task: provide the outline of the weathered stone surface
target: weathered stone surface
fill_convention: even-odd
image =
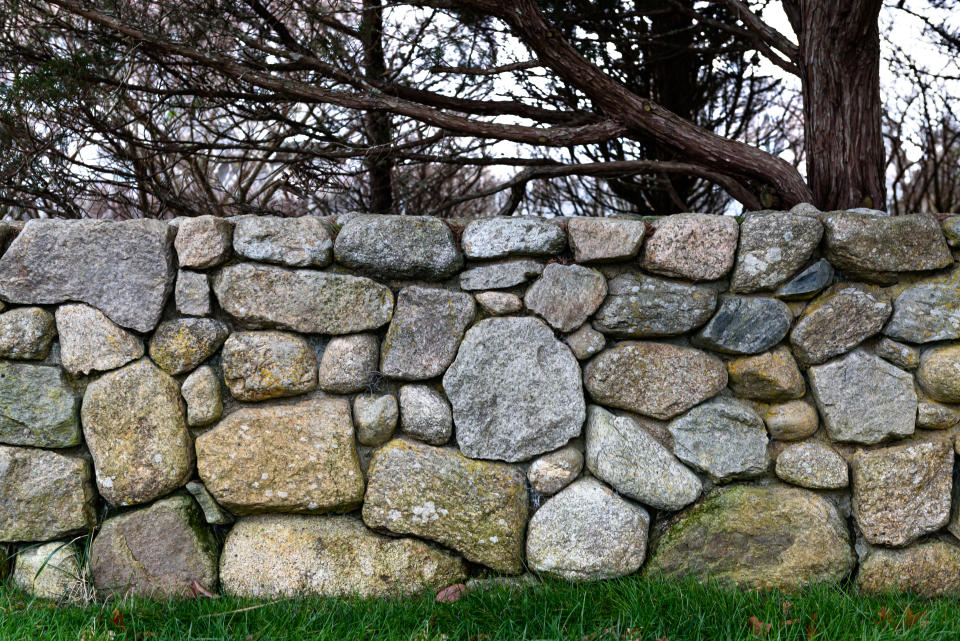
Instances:
[[[115,516],[105,520],[90,549],[90,566],[96,588],[107,596],[162,597],[194,597],[190,584],[195,581],[209,591],[216,591],[218,586],[218,546],[212,532],[208,529],[198,506],[189,495],[176,495],[158,501],[149,506]]]
[[[86,387],[81,410],[81,418],[85,439],[93,459],[99,493],[112,505],[130,505],[144,503],[168,493],[190,480],[194,461],[194,451],[185,420],[179,384],[147,359],[142,359],[117,370],[106,374]]]
[[[96,521],[94,506],[96,496],[91,483],[92,470],[86,460],[40,449],[0,446],[0,542],[45,541],[80,533],[92,529]]]
[[[596,403],[619,408],[660,419],[669,419],[715,395],[727,385],[727,372],[722,362],[715,357],[696,349],[651,342],[621,342],[597,355],[584,369],[584,386]]]
[[[863,350],[857,350],[838,359],[810,368],[808,374],[811,389],[830,438],[836,441],[872,444],[893,438],[906,436],[914,433],[917,402],[912,375]]]
[[[55,316],[60,344],[60,354],[63,367],[73,375],[88,374],[94,371],[105,371],[120,367],[143,356],[145,347],[140,339],[116,325],[97,309],[81,304],[69,304],[58,307]]]
[[[795,400],[784,403],[772,405],[767,409],[763,417],[769,434],[772,439],[783,441],[790,441],[803,439],[815,433],[820,423],[816,409],[807,400]]]
[[[960,216],[950,216],[942,221],[941,228],[948,246],[952,248],[960,247]]]
[[[894,341],[885,337],[877,341],[873,348],[873,353],[887,361],[903,369],[912,370],[917,368],[920,362],[920,353],[916,348]]]
[[[446,586],[463,582],[467,570],[459,557],[412,538],[392,538],[369,532],[359,520],[345,516],[265,515],[241,519],[228,534],[221,557],[221,582],[225,593],[248,598],[262,598],[319,596],[326,597],[341,596],[388,597],[427,590],[434,591]]]
[[[304,339],[294,334],[274,331],[258,331],[254,332],[234,332],[223,345],[222,360],[224,380],[233,397],[243,401],[258,401],[274,398],[293,396],[311,391],[317,387],[317,366],[316,357],[312,349]]]
[[[640,338],[678,335],[697,328],[708,321],[716,308],[718,294],[712,287],[679,282],[635,272],[622,274],[612,279],[609,284],[609,294],[594,318],[594,327],[602,332],[618,337],[629,337]]]
[[[517,259],[478,266],[462,272],[460,276],[460,285],[463,290],[469,291],[507,288],[522,284],[542,274],[544,268],[543,264],[531,259]]]
[[[463,257],[457,248],[453,233],[443,220],[434,217],[416,216],[362,215],[348,220],[337,236],[334,246],[336,261],[353,269],[381,278],[395,278],[429,280],[442,280],[453,276],[463,265]]]
[[[475,298],[485,312],[491,315],[506,315],[515,313],[521,310],[523,306],[521,299],[517,295],[505,292],[495,291],[485,291],[475,294]]]
[[[353,407],[353,417],[357,438],[360,444],[368,446],[377,446],[389,440],[398,423],[399,411],[396,397],[392,395],[384,395],[378,396],[369,395],[355,397]]]
[[[451,292],[447,290],[413,286],[402,289],[398,295],[396,310],[386,335],[381,353],[380,371],[384,376],[405,380],[424,380],[442,375],[454,358],[465,330],[475,317],[475,302],[469,294]]]
[[[175,243],[180,267],[197,268],[206,268],[218,265],[227,260],[231,254],[232,226],[230,222],[220,217],[209,215],[183,218],[178,226]]]
[[[739,226],[733,217],[702,214],[678,214],[653,221],[654,232],[645,240],[642,265],[644,269],[660,274],[697,281],[716,280],[727,274],[733,266],[739,232]]]
[[[508,217],[499,217],[473,220],[464,229],[461,243],[467,257],[475,259],[499,258],[514,255],[547,256],[559,253],[566,247],[567,241],[566,236],[562,229],[554,223],[540,218]]]
[[[56,331],[53,314],[37,307],[25,307],[12,309],[0,315],[0,358],[37,360],[44,359],[49,353]]]
[[[152,330],[158,321],[173,280],[172,232],[165,221],[143,219],[122,221],[36,219],[27,223],[0,260],[0,298],[8,302],[23,304],[80,301],[98,308],[118,325],[143,332]]]
[[[712,491],[704,499],[675,517],[663,535],[654,541],[645,572],[670,577],[692,576],[698,579],[732,583],[744,588],[774,589],[796,591],[807,585],[822,582],[836,583],[845,579],[853,568],[855,559],[845,522],[831,502],[811,491],[783,486],[757,487],[738,485]]]
[[[754,354],[766,351],[781,341],[789,331],[793,316],[788,306],[777,299],[755,297],[723,296],[719,308],[709,322],[691,339],[695,345],[716,351],[733,354]]]
[[[253,215],[237,217],[233,237],[233,249],[239,255],[251,260],[297,267],[323,267],[330,264],[333,244],[329,228],[319,218],[312,216],[289,218]]]
[[[208,524],[217,525],[228,525],[234,522],[234,517],[220,506],[213,497],[202,482],[192,481],[186,485],[187,491],[195,498],[203,513],[204,519]]]
[[[281,328],[306,333],[337,334],[349,334],[378,328],[390,321],[393,309],[393,294],[388,288],[367,278],[308,270],[293,270],[274,266],[240,263],[222,268],[213,278],[213,287],[222,309],[239,323],[251,328]]]
[[[573,251],[576,262],[581,263],[613,262],[630,259],[638,255],[646,229],[645,221],[622,218],[591,218],[585,217],[569,219],[567,226],[570,247]]]
[[[767,471],[770,462],[767,452],[768,437],[763,421],[748,404],[732,398],[718,397],[699,405],[671,422],[668,428],[674,440],[674,453],[677,458],[707,474],[716,482],[727,482],[734,479],[755,477],[763,474]]]
[[[955,426],[960,420],[960,414],[953,408],[928,399],[920,399],[918,402],[916,427],[922,429],[945,429]]]
[[[539,320],[528,317],[508,317],[482,320],[468,331],[455,360],[443,378],[443,388],[452,405],[459,447],[468,457],[520,461],[558,448],[580,433],[585,413],[579,365],[567,347],[555,339],[551,330]]]
[[[916,379],[920,386],[929,396],[935,400],[948,403],[955,403],[960,402],[960,345],[950,345],[932,348],[923,352],[916,374]]]
[[[210,287],[206,273],[180,269],[177,274],[174,294],[176,307],[179,313],[190,316],[206,316],[211,314],[212,310],[210,295]]]
[[[586,430],[586,465],[594,476],[610,484],[620,493],[654,508],[664,510],[679,510],[694,501],[700,494],[702,486],[698,477],[684,465],[668,450],[628,417],[618,417],[598,406],[589,406]]]
[[[790,340],[797,358],[806,365],[822,363],[835,356],[846,353],[868,338],[879,333],[891,312],[892,304],[873,289],[853,284],[839,284],[833,286],[806,307],[791,332]]]
[[[347,394],[359,392],[367,388],[378,369],[379,355],[379,340],[375,334],[356,334],[332,338],[326,347],[321,358],[318,371],[318,386],[325,391],[338,394]]]
[[[808,260],[818,245],[823,232],[823,225],[814,218],[796,215],[788,212],[772,212],[748,215],[740,226],[740,242],[730,287],[731,291],[749,293],[774,289],[786,283]]]
[[[187,424],[192,427],[199,427],[208,425],[220,418],[223,410],[220,383],[215,371],[209,366],[203,366],[191,373],[183,382],[180,390],[187,407]]]
[[[215,353],[224,342],[229,334],[229,328],[221,321],[205,318],[182,318],[161,323],[151,338],[149,345],[149,357],[166,372],[173,375],[190,371]]]
[[[864,593],[878,595],[888,594],[892,592],[907,592],[930,598],[955,595],[960,592],[960,548],[954,543],[943,540],[931,540],[900,549],[891,549],[869,546],[860,564],[856,578],[857,587]]]
[[[893,338],[916,343],[923,343],[941,340],[950,340],[960,338],[960,267],[956,267],[947,273],[923,279],[903,290],[894,301],[894,310],[889,322],[884,329],[884,334]]]
[[[527,516],[528,500],[522,471],[506,464],[473,461],[464,457],[455,449],[434,447],[397,438],[375,452],[368,471],[369,482],[362,509],[363,519],[371,528],[388,530],[397,534],[410,534],[438,542],[459,552],[467,559],[502,572],[516,574],[522,570],[524,531]]]
[[[206,487],[220,504],[236,514],[271,512],[320,513],[329,511],[346,512],[358,507],[363,498],[364,482],[355,446],[349,404],[346,399],[317,399],[284,406],[245,408],[227,415],[211,430],[197,438],[198,471]]]
[[[563,265],[555,263],[547,265],[541,277],[527,290],[524,299],[527,308],[544,319],[553,327],[564,332],[569,332],[580,326],[597,310],[607,293],[607,283],[602,274],[594,269],[577,265]]]
[[[631,574],[641,567],[645,557],[650,517],[642,507],[631,504],[594,479],[584,479],[576,482],[546,502],[531,518],[526,546],[529,565],[534,571],[571,580],[598,580]]]
[[[588,325],[584,325],[583,327],[565,337],[565,341],[570,348],[574,355],[579,360],[585,360],[602,351],[606,344],[606,339],[604,335]]]
[[[67,384],[60,369],[55,367],[5,361],[0,361],[0,443],[38,447],[59,448],[75,446],[81,443],[80,427],[77,412],[78,401],[72,390]]]
[[[841,269],[855,273],[876,272],[900,272],[938,269],[950,265],[953,261],[939,225],[933,216],[922,214],[895,216],[881,216],[845,211],[836,211],[822,215],[821,219],[825,226],[825,253],[830,262]]]
[[[834,269],[826,259],[820,259],[776,290],[775,295],[780,298],[787,300],[800,300],[811,298],[832,283],[834,276]]]
[[[793,484],[812,489],[839,489],[847,486],[849,481],[847,463],[834,449],[824,443],[813,441],[793,444],[783,450],[777,458],[775,468],[777,476],[783,480]]]
[[[765,401],[783,401],[801,398],[805,392],[805,382],[789,349],[782,346],[771,351],[754,356],[747,356],[728,361],[726,365],[732,390],[736,395],[746,398]]]
[[[533,461],[527,471],[527,478],[533,490],[543,495],[550,496],[565,488],[579,476],[583,468],[584,458],[581,452],[573,446],[568,446],[540,457]]]
[[[450,405],[440,392],[427,385],[403,385],[399,391],[401,428],[404,434],[432,445],[444,445],[452,436],[453,419]]]
[[[78,551],[73,542],[52,542],[46,544],[22,549],[16,555],[11,579],[13,586],[37,598],[67,601],[76,599],[79,595],[81,572],[77,561]]]

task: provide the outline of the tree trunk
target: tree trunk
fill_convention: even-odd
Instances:
[[[392,130],[390,114],[384,111],[369,110],[364,113],[364,123],[369,149],[365,159],[369,183],[369,212],[379,214],[388,213],[393,209],[392,178],[394,160],[391,152],[392,138]],[[386,73],[383,44],[382,0],[363,0],[363,12],[360,25],[360,33],[363,50],[363,64],[365,76],[375,84],[381,82]]]

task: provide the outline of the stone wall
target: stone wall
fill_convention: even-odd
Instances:
[[[0,265],[0,540],[0,548],[16,556],[8,571],[16,584],[43,596],[62,597],[79,571],[72,550],[89,538],[90,574],[99,594],[184,595],[207,589],[248,596],[412,593],[490,576],[532,573],[587,581],[642,572],[717,578],[744,586],[796,588],[810,582],[854,580],[867,591],[901,588],[933,594],[960,589],[960,520],[952,513],[954,438],[960,418],[960,275],[951,253],[957,219],[816,211],[806,205],[791,212],[756,212],[743,219],[687,214],[654,219],[486,219],[470,221],[346,215],[333,219],[195,218],[172,221],[38,221],[0,227],[4,249]]]

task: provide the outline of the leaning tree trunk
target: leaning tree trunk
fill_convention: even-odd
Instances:
[[[364,122],[369,149],[365,159],[367,170],[369,193],[368,209],[372,213],[389,213],[393,208],[392,179],[394,160],[392,153],[392,128],[390,114],[384,111],[370,110],[364,113]],[[363,0],[362,6],[363,10],[360,27],[360,33],[363,50],[363,64],[365,76],[373,82],[378,83],[383,80],[386,73],[383,45],[383,13],[382,0]]]
[[[826,210],[857,207],[884,208],[886,199],[884,170],[885,158],[881,126],[881,105],[879,84],[880,50],[878,18],[883,0],[782,0],[799,42],[799,67],[803,90],[805,146],[807,178],[817,206]]]

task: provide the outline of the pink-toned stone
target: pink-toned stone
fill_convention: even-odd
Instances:
[[[727,274],[733,266],[739,232],[739,226],[733,217],[703,214],[678,214],[660,219],[652,223],[654,231],[646,240],[643,256],[643,269],[660,274],[698,281],[716,280]]]

